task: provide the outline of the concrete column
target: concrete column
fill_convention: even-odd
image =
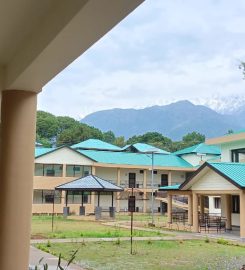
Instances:
[[[66,176],[66,164],[63,164],[63,168],[62,177],[65,178]]]
[[[94,166],[92,166],[92,174],[95,175],[96,175],[96,167]]]
[[[168,201],[167,206],[167,219],[168,223],[172,223],[172,195],[168,194],[167,197],[167,203]]]
[[[90,202],[92,206],[92,209],[96,208],[95,207],[95,192],[91,192],[91,202]],[[92,174],[95,175],[96,175],[96,167],[94,166],[92,166]]]
[[[192,231],[195,232],[199,232],[199,228],[198,213],[198,195],[195,193],[193,193],[193,222]]]
[[[204,207],[204,196],[202,195],[200,195],[200,213],[202,216],[205,212]]]
[[[226,229],[230,230],[232,228],[231,223],[231,195],[227,194],[221,196],[221,200],[223,200],[222,205],[224,205],[224,213],[221,214],[225,216],[223,217],[226,217]]]
[[[143,213],[146,213],[147,211],[147,194],[146,190],[147,186],[147,170],[144,170],[143,177],[143,187],[144,191],[143,198]]]
[[[241,190],[240,195],[240,236],[244,241],[245,239],[245,191],[243,190]]]
[[[120,212],[120,192],[117,192],[116,199],[117,197],[116,204],[116,211],[119,212]],[[117,185],[120,186],[121,182],[121,169],[119,168],[117,168]]]
[[[9,91],[2,91],[1,123],[1,137],[0,160],[0,215],[1,219],[0,226],[0,269],[17,269],[24,270],[28,269],[29,259],[29,251],[31,224],[32,202],[34,167],[34,151],[35,141],[36,119],[36,103],[37,97],[36,93],[24,91],[9,90]]]
[[[191,225],[193,224],[193,204],[192,195],[188,195],[188,224]]]
[[[170,170],[168,173],[168,184],[169,186],[172,185],[172,173]]]

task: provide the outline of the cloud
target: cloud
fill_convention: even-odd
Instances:
[[[239,61],[245,59],[244,39],[244,21],[245,3],[241,0],[237,0],[235,4],[228,0],[185,1],[181,0],[164,1],[160,0],[146,1],[134,12],[48,84],[39,96],[38,108],[60,115],[68,115],[79,118],[98,110],[117,107],[124,108],[140,108],[156,104],[161,105],[173,100],[188,99],[208,99],[214,95],[227,96],[236,94],[244,95],[244,83],[241,73],[238,69]]]

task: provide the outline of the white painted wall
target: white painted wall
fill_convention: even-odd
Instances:
[[[186,174],[185,172],[177,171],[172,171],[171,174],[171,185],[180,184],[182,184],[186,179]]]
[[[93,163],[93,161],[78,153],[68,148],[64,147],[65,148],[61,148],[50,153],[48,153],[35,159],[35,163],[50,164],[59,164],[78,165],[92,165]]]
[[[223,190],[238,190],[238,188],[237,187],[233,185],[214,171],[208,171],[208,172],[199,179],[198,179],[196,183],[193,184],[191,189],[194,190],[218,190],[216,191]]]
[[[241,148],[245,148],[245,140],[241,141],[230,142],[225,144],[221,144],[221,161],[224,162],[231,162],[231,150],[233,150]],[[245,160],[243,161],[244,163],[245,161]]]
[[[222,209],[221,211],[222,207],[222,200],[221,203],[221,208],[217,209],[219,208],[215,208],[214,199],[215,197],[219,197],[217,196],[208,196],[209,200],[209,213],[214,214],[221,215]]]
[[[220,161],[220,158],[215,155],[207,154],[204,156],[199,156],[195,153],[190,153],[192,154],[186,154],[181,156],[181,158],[182,158],[188,162],[192,165],[195,166],[199,165],[203,162],[210,160],[215,161]]]

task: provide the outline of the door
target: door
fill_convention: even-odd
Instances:
[[[136,186],[136,173],[129,173],[129,188],[135,188]]]

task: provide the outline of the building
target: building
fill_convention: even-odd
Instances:
[[[35,153],[35,169],[33,199],[33,206],[32,211],[34,214],[47,213],[52,213],[53,209],[53,193],[56,186],[66,183],[82,176],[93,174],[107,180],[124,188],[124,192],[117,194],[114,204],[117,212],[122,211],[127,211],[128,205],[128,196],[131,191],[130,187],[134,187],[134,192],[136,196],[136,211],[147,213],[151,211],[151,202],[152,188],[154,193],[157,191],[160,186],[177,184],[181,183],[186,179],[187,175],[195,170],[193,166],[183,159],[175,155],[169,153],[164,150],[153,148],[156,153],[148,153],[153,147],[149,145],[143,144],[128,146],[126,150],[99,140],[91,139],[77,144],[70,147],[65,146],[58,148],[36,148]],[[68,202],[71,208],[71,212],[78,214],[81,203],[81,194],[72,192],[68,196]],[[86,194],[85,200],[86,214],[93,213],[97,200],[97,194]],[[56,194],[54,211],[57,213],[63,213],[64,199],[66,194],[57,191]],[[101,204],[103,208],[108,209],[110,204],[107,194],[100,196]],[[160,211],[160,200],[154,200],[154,211]],[[151,181],[152,160],[153,155],[154,186],[152,187]]]
[[[225,220],[226,230],[232,230],[235,226],[240,228],[240,237],[245,240],[245,165],[244,161],[245,137],[245,131],[241,131],[236,133],[227,135],[217,138],[207,140],[206,143],[213,145],[219,145],[221,149],[221,162],[206,162],[188,179],[180,185],[175,186],[163,187],[162,190],[166,190],[168,195],[168,221],[172,223],[172,213],[173,209],[172,204],[172,197],[175,195],[184,195],[188,197],[188,222],[192,227],[192,231],[198,232],[200,227],[201,222],[200,217],[205,213],[204,206],[205,197],[212,196],[216,199],[217,208],[221,207],[221,215]]]
[[[198,166],[205,162],[205,161],[216,160],[220,160],[220,158],[221,152],[219,147],[215,146],[211,146],[204,143],[202,143],[186,148],[182,149],[173,153],[174,154],[182,158],[187,161],[194,166]]]

